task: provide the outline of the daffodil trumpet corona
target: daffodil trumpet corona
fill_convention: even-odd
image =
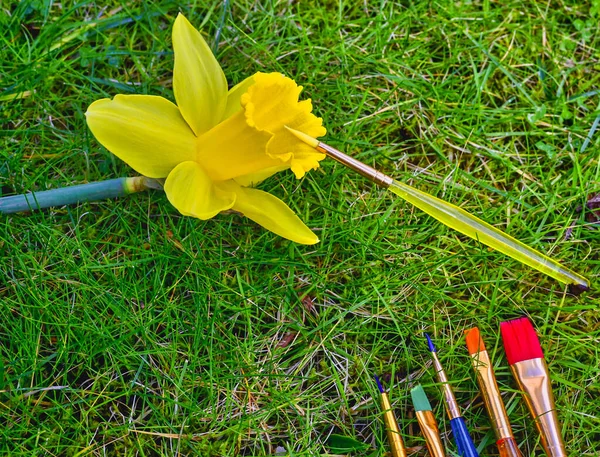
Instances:
[[[76,185],[19,195],[9,196],[0,198],[0,214],[7,214],[30,211],[79,203],[96,201],[120,197],[149,189],[160,189],[162,185],[156,180],[144,177],[124,177],[113,179]]]
[[[588,280],[577,273],[563,266],[556,261],[510,236],[473,215],[463,209],[394,179],[318,140],[302,132],[287,127],[289,131],[310,146],[352,169],[373,182],[389,190],[449,227],[517,260],[568,285],[580,290],[586,290],[590,287]]]

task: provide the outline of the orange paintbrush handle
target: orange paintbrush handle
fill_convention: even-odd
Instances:
[[[498,448],[500,457],[522,457],[521,453],[517,446],[515,439],[511,437],[512,438],[506,438],[498,440],[497,443]]]

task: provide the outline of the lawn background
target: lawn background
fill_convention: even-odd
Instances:
[[[478,324],[491,353],[516,436],[525,456],[542,455],[538,437],[510,374],[499,337],[499,321],[527,314],[537,327],[550,369],[566,444],[571,455],[596,456],[600,453],[600,386],[599,233],[590,212],[580,212],[588,197],[600,191],[599,134],[600,2],[554,1],[316,2],[104,2],[0,2],[0,186],[4,195],[135,174],[99,145],[87,129],[83,113],[92,101],[120,93],[159,94],[173,101],[171,25],[181,10],[213,46],[231,85],[258,71],[279,71],[297,80],[328,128],[327,142],[406,182],[459,205],[590,278],[593,290],[575,298],[563,285],[459,235],[330,160],[298,182],[291,172],[278,174],[260,186],[285,200],[322,240],[315,246],[295,245],[234,214],[220,215],[206,222],[180,216],[160,191],[115,200],[0,218],[0,449],[3,455],[107,456],[220,455],[317,455],[336,452],[326,442],[331,433],[352,437],[369,445],[357,455],[383,456],[387,448],[373,374],[380,374],[388,387],[411,455],[426,455],[409,398],[409,389],[419,381],[425,386],[448,444],[450,431],[422,336],[425,330],[433,336],[482,455],[497,455],[493,434],[475,383],[463,337],[464,329]]]

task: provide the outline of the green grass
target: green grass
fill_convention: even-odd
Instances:
[[[560,284],[453,232],[330,160],[299,182],[291,172],[273,177],[260,186],[285,200],[322,239],[309,248],[285,241],[236,215],[220,215],[206,222],[180,216],[161,193],[139,194],[116,200],[0,218],[0,449],[3,455],[136,455],[273,455],[284,447],[286,455],[326,455],[328,436],[335,432],[369,444],[361,455],[385,456],[387,445],[373,374],[380,374],[388,387],[411,455],[426,456],[410,400],[409,389],[422,382],[449,444],[449,427],[421,333],[431,333],[483,455],[497,455],[492,431],[479,396],[462,335],[465,328],[478,324],[493,356],[516,436],[525,456],[542,456],[540,441],[509,372],[499,336],[499,321],[528,314],[538,329],[551,372],[567,449],[571,455],[596,456],[600,451],[600,336],[598,228],[575,209],[600,190],[600,136],[596,129],[600,115],[600,6],[599,2],[458,2],[443,0],[435,2],[225,2],[196,2],[182,10],[213,46],[218,34],[217,56],[232,84],[257,71],[281,71],[301,83],[328,128],[327,142],[404,181],[461,206],[590,278],[593,290],[575,298]],[[180,8],[172,1],[95,3],[87,2],[4,2],[0,4],[0,186],[4,195],[130,175],[134,172],[100,146],[87,129],[83,113],[92,101],[120,93],[145,93],[172,98],[171,26]]]

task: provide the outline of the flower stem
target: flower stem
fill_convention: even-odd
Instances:
[[[7,214],[78,203],[102,200],[119,197],[151,188],[159,188],[160,186],[155,180],[144,177],[124,177],[115,179],[107,180],[37,192],[0,198],[0,214]]]

